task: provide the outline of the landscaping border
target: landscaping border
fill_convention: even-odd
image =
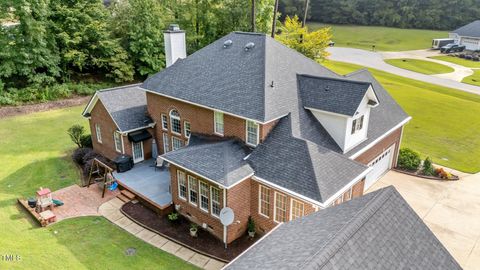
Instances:
[[[3,118],[39,112],[76,106],[84,104],[91,98],[89,94],[88,96],[75,96],[71,98],[57,100],[53,101],[49,101],[41,103],[28,104],[16,106],[6,106],[0,107],[0,118]]]
[[[418,177],[431,180],[444,181],[457,181],[460,179],[459,176],[455,175],[452,174],[452,178],[450,179],[444,179],[439,177],[422,175],[407,171],[396,168],[392,168],[392,170],[397,172],[412,176]]]

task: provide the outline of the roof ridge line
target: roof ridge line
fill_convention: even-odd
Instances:
[[[298,76],[302,77],[306,77],[316,79],[320,79],[334,81],[338,81],[352,83],[360,84],[371,85],[371,83],[370,82],[362,81],[351,79],[339,78],[333,78],[322,76],[318,76],[307,74],[298,74]]]
[[[308,265],[312,260],[314,258],[319,257],[323,259],[319,263],[315,264],[321,269],[329,260],[341,247],[345,242],[349,240],[352,235],[362,227],[365,222],[369,219],[377,212],[387,199],[389,199],[392,194],[392,187],[387,187],[377,194],[360,209],[357,214],[353,216],[350,220],[327,241],[325,243],[319,250],[307,259],[300,265],[303,266]],[[328,245],[333,245],[333,247],[329,249],[323,249]],[[339,237],[342,233],[348,237]]]
[[[105,92],[117,90],[124,89],[124,88],[137,87],[141,88],[141,89],[145,91],[146,90],[139,86],[143,84],[142,83],[138,83],[134,84],[131,84],[120,86],[109,88],[102,89],[95,91],[99,93]]]

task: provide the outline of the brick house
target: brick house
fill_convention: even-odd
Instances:
[[[249,215],[255,221],[257,232],[266,233],[280,223],[292,220],[363,195],[364,191],[396,164],[403,128],[410,118],[366,69],[342,77],[263,34],[238,32],[231,33],[187,57],[185,51],[185,32],[173,28],[165,33],[167,68],[149,78],[142,84],[97,92],[83,113],[89,119],[96,150],[113,159],[117,153],[146,158],[151,155],[151,146],[169,165],[172,202],[177,211],[203,227],[226,243],[230,243],[246,232]],[[235,215],[234,222],[225,229],[219,221],[220,209],[230,207]],[[98,126],[102,126],[102,142],[95,140]],[[115,139],[124,145],[123,151],[116,151]],[[128,128],[117,124],[131,121],[133,122]],[[133,139],[142,142],[142,148],[135,143]],[[136,114],[125,113],[133,108]]]

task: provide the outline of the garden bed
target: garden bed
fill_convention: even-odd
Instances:
[[[259,239],[259,236],[252,239],[246,234],[229,244],[227,249],[224,248],[224,243],[208,232],[199,227],[197,237],[191,237],[189,231],[191,222],[179,214],[179,218],[175,224],[171,223],[166,216],[161,216],[149,208],[139,203],[134,204],[130,202],[124,205],[120,210],[131,219],[142,226],[158,233],[177,243],[192,249],[207,256],[215,258],[225,262],[229,262],[239,255]]]
[[[422,174],[421,175],[421,170],[415,171],[411,171],[405,170],[398,168],[394,168],[391,170],[409,175],[422,178],[434,180],[447,181],[455,181],[459,180],[459,177],[455,175],[452,174],[452,177],[448,179],[443,178],[436,176],[430,176]]]

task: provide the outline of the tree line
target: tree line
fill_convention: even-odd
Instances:
[[[165,62],[163,39],[163,32],[170,23],[178,23],[187,33],[187,49],[190,54],[232,31],[251,31],[252,10],[251,1],[237,0],[131,0],[113,1],[107,8],[101,0],[1,0],[0,6],[0,105],[14,103],[16,93],[27,92],[25,99],[48,99],[49,91],[71,91],[64,89],[57,89],[55,85],[77,82],[102,82],[109,81],[118,83],[139,80],[164,68]],[[274,0],[255,0],[256,31],[269,33],[271,29],[273,14]],[[42,98],[28,96],[42,92]]]
[[[453,30],[480,18],[480,0],[371,0],[310,0],[309,10],[307,19],[313,21],[332,24],[372,25],[405,28],[450,30]],[[303,15],[305,0],[280,0],[279,9],[283,16],[290,15]]]

